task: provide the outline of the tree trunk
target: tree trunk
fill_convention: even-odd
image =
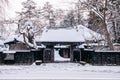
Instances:
[[[114,50],[113,43],[112,45],[112,40],[111,40],[109,32],[108,32],[106,23],[104,21],[103,25],[105,36],[105,37],[107,41],[108,47],[109,45],[110,50]]]
[[[105,37],[107,41],[108,47],[109,45],[110,50],[114,50],[114,49],[111,38],[110,39],[110,35],[107,28],[106,19],[106,12],[107,4],[107,0],[105,0],[105,5],[103,15],[104,15],[103,22],[103,27],[105,35]]]
[[[117,35],[116,30],[115,21],[112,21],[113,27],[114,39],[116,43],[117,41]]]

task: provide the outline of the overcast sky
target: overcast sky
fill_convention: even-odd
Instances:
[[[78,0],[32,0],[35,1],[38,6],[43,6],[46,2],[50,2],[53,6],[55,8],[67,9],[72,8],[74,2]],[[22,5],[20,4],[24,1],[27,1],[25,0],[10,0],[10,3],[7,14],[5,15],[10,18],[11,18],[15,16],[15,12],[17,12],[21,11]]]

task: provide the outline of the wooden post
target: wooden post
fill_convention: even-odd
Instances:
[[[73,48],[71,44],[70,49],[70,61],[73,62]]]
[[[55,52],[54,54],[54,48],[52,48],[51,51],[51,62],[54,62],[54,56]]]
[[[81,62],[82,55],[81,48],[80,51],[80,60]]]

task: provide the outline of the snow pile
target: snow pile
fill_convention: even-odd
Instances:
[[[91,65],[87,66],[83,66],[79,64],[75,63],[47,63],[49,64],[44,63],[39,66],[34,65],[28,66],[0,66],[0,79],[74,79],[72,80],[77,79],[92,79],[96,80],[101,79],[106,80],[104,79],[115,80],[120,79],[120,70],[119,66],[89,66]]]
[[[70,58],[64,58],[59,55],[59,50],[54,50],[54,58],[55,60],[53,61],[70,61]]]

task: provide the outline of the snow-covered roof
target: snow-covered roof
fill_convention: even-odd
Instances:
[[[24,43],[24,40],[22,35],[11,35],[3,42],[6,43],[7,43],[15,40],[16,38],[16,40]]]
[[[120,43],[115,43],[112,45],[116,46],[120,46]]]
[[[46,46],[42,44],[39,46],[36,47],[38,48],[46,48]]]
[[[55,46],[53,47],[55,48],[69,48],[70,45],[57,45]]]
[[[53,29],[44,30],[42,35],[40,39],[41,42],[85,42],[87,40],[101,40],[102,39],[102,35],[99,34],[89,29],[88,28],[81,25],[78,25],[76,29],[74,28],[61,28],[55,29],[51,28]]]

